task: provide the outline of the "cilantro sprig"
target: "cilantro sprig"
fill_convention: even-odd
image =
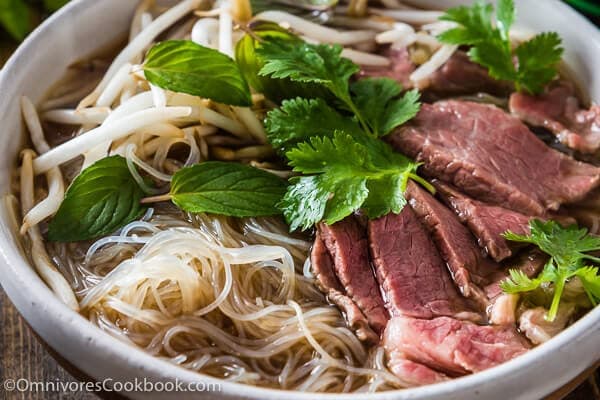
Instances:
[[[416,180],[433,192],[432,187],[416,173],[419,164],[392,150],[390,146],[378,139],[415,116],[420,108],[418,91],[410,91],[402,95],[402,87],[390,78],[368,78],[350,84],[350,79],[360,68],[351,61],[341,56],[341,46],[302,44],[274,40],[263,42],[257,51],[266,62],[258,75],[320,85],[328,90],[338,101],[331,104],[322,98],[309,99],[295,98],[283,101],[281,107],[268,113],[265,125],[270,142],[285,155],[293,169],[302,175],[291,179],[287,192],[279,205],[292,230],[309,228],[321,220],[332,225],[361,207],[370,218],[376,218],[390,212],[399,213],[406,203],[404,193],[409,179]]]
[[[360,67],[341,55],[342,47],[338,45],[313,45],[305,42],[299,43],[280,40],[264,41],[257,51],[266,62],[258,75],[279,79],[289,79],[296,82],[319,84],[328,89],[340,103],[341,108],[351,113],[366,133],[376,136],[383,136],[399,125],[415,116],[419,109],[419,97],[416,91],[408,92],[404,97],[399,98],[402,89],[398,83],[388,78],[376,78],[360,80],[351,87],[349,78],[359,71]]]
[[[415,179],[429,187],[431,187],[417,175],[418,164],[398,153],[394,153],[389,146],[374,138],[365,136],[358,140],[355,136],[337,130],[332,137],[322,137],[314,136],[286,153],[293,170],[310,176],[295,177],[291,181],[292,185],[279,205],[293,230],[300,228],[305,229],[322,220],[329,224],[339,221],[357,209],[362,207],[369,218],[376,218],[391,212],[399,213],[407,202],[404,196],[408,179]]]
[[[547,317],[550,322],[555,319],[565,284],[571,279],[575,277],[579,278],[587,295],[594,306],[600,302],[600,279],[598,266],[587,265],[587,263],[600,263],[600,259],[587,253],[600,250],[600,236],[589,235],[586,228],[580,228],[575,225],[564,227],[554,221],[531,220],[530,225],[530,235],[521,235],[510,232],[505,232],[504,237],[508,240],[535,245],[551,257],[540,274],[535,278],[529,278],[521,270],[510,270],[510,277],[501,283],[501,288],[507,293],[515,293],[532,291],[544,284],[552,284],[554,289],[552,302]]]
[[[515,9],[513,0],[498,0],[495,16],[493,5],[485,3],[483,0],[479,0],[471,7],[463,6],[449,9],[440,19],[457,23],[459,25],[442,33],[438,37],[441,42],[449,44],[472,46],[468,53],[471,60],[487,68],[493,78],[514,82],[516,89],[520,91],[524,90],[533,94],[541,92],[546,84],[552,80],[557,74],[557,66],[561,59],[563,52],[561,37],[555,32],[542,33],[527,41],[522,43],[513,50],[509,36],[509,31],[515,20]]]

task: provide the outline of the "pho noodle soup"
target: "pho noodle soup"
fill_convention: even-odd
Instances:
[[[511,27],[515,12],[511,0],[501,0],[495,8],[483,2],[444,11],[419,9],[396,1],[309,2],[184,0],[171,7],[142,0],[132,17],[129,35],[122,45],[73,64],[38,105],[23,96],[20,105],[31,142],[21,153],[12,195],[4,199],[17,205],[23,244],[38,272],[57,297],[108,334],[181,367],[231,381],[279,389],[320,392],[373,392],[430,384],[481,371],[518,356],[554,337],[599,302],[600,198],[600,107],[588,104],[564,72],[562,40],[554,31],[531,35]]]

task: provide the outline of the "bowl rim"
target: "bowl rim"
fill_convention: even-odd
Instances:
[[[575,346],[581,332],[592,331],[600,325],[600,307],[595,308],[551,340],[510,361],[478,373],[431,385],[376,393],[345,394],[313,393],[267,388],[226,381],[182,368],[165,360],[152,356],[140,348],[125,343],[94,326],[80,314],[70,309],[55,296],[27,260],[19,252],[8,250],[2,244],[8,239],[0,236],[0,271],[0,282],[11,300],[18,297],[17,290],[29,292],[28,298],[31,305],[43,308],[44,322],[58,329],[60,333],[81,341],[85,336],[90,347],[89,352],[108,352],[115,363],[122,362],[143,366],[146,371],[155,373],[166,381],[177,379],[187,383],[202,382],[221,385],[221,395],[260,399],[280,399],[283,394],[290,399],[308,400],[316,397],[336,399],[379,399],[398,398],[423,399],[462,391],[475,390],[490,381],[509,377],[514,372],[540,363],[545,355],[559,352],[565,346]],[[50,33],[53,26],[83,12],[94,0],[75,0],[49,18],[33,32],[27,38],[9,59],[0,73],[0,94],[9,85],[7,76],[18,72],[19,64],[34,56],[36,47],[40,45],[41,39]],[[546,0],[548,5],[559,9],[566,19],[578,24],[578,29],[600,43],[600,31],[573,9],[557,0]],[[545,386],[551,392],[574,377],[588,366],[584,364],[563,380],[557,378]],[[0,98],[0,121],[6,117],[3,109],[9,103]],[[22,303],[14,302],[21,315],[27,314]],[[93,371],[84,370],[75,362],[68,360],[85,373],[93,377]],[[38,321],[25,317],[34,331]]]

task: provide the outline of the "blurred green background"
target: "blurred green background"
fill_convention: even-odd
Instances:
[[[21,41],[45,18],[68,2],[70,0],[0,0],[0,68]],[[598,25],[600,25],[600,2],[597,0],[565,0],[565,2],[582,12]],[[543,5],[542,0],[539,5]]]
[[[0,0],[0,67],[19,44],[27,35],[32,30],[45,18],[68,2],[70,0]]]

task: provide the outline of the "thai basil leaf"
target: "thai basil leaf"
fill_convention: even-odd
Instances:
[[[98,161],[84,170],[71,184],[59,209],[49,225],[48,237],[49,241],[72,242],[92,239],[112,233],[127,224],[137,219],[144,213],[145,209],[139,202],[145,194],[134,179],[129,170],[125,159],[120,156],[111,156]]]
[[[182,169],[174,175],[171,185],[171,198],[174,204],[185,211],[198,213],[203,212],[238,217],[266,216],[280,214],[276,205],[281,199],[285,193],[287,185],[285,181],[275,175],[256,168],[241,164],[228,162],[209,161]]]
[[[148,52],[144,66],[144,72],[147,79],[153,84],[164,89],[211,99],[220,103],[239,106],[252,106],[251,94],[248,85],[235,61],[218,51],[200,45],[188,40],[169,40],[155,45]]]

